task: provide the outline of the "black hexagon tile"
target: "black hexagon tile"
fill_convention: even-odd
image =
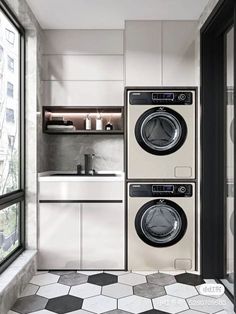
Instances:
[[[171,313],[160,311],[155,309],[151,309],[153,310],[149,310],[141,313],[139,314],[169,314]]]
[[[67,295],[64,296],[55,298],[49,300],[45,308],[46,309],[53,312],[60,314],[64,314],[70,312],[72,312],[78,310],[82,308],[83,300],[79,298],[73,296]]]
[[[104,286],[112,284],[117,283],[118,279],[119,278],[115,275],[104,273],[94,275],[90,276],[89,275],[88,282],[94,284],[101,286]]]
[[[194,286],[197,286],[205,283],[201,276],[195,274],[187,273],[181,273],[183,274],[176,275],[175,278],[178,283],[181,283]]]
[[[48,301],[48,299],[35,295],[31,295],[33,296],[22,297],[24,298],[19,298],[14,305],[12,309],[14,311],[18,313],[25,314],[27,314],[33,312],[39,311],[44,309]]]

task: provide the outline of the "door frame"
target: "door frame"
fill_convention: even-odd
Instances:
[[[234,87],[236,79],[236,31],[235,27],[236,17],[236,2],[233,0],[220,0],[217,5],[200,30],[200,48],[201,80],[200,84],[201,120],[201,212],[201,273],[204,278],[213,278],[220,279],[224,278],[226,267],[225,218],[225,214],[222,208],[225,208],[225,180],[226,176],[225,165],[225,104],[225,80],[218,79],[225,77],[225,33],[233,24],[234,30]],[[236,166],[234,169],[234,185],[235,187],[236,170]],[[234,203],[234,216],[236,219],[236,207]],[[234,257],[234,268],[236,271],[236,258]],[[235,287],[236,277],[234,271],[234,289]],[[236,156],[236,144],[234,150],[234,159]],[[234,92],[234,104],[236,104],[236,98]],[[234,255],[236,252],[236,240],[235,243]],[[236,124],[234,124],[234,132],[236,132]],[[236,116],[236,109],[234,115],[234,120]]]

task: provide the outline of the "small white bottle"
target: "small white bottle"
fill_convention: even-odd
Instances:
[[[98,114],[97,118],[96,119],[96,130],[102,130],[103,128],[101,114]]]
[[[86,117],[85,122],[85,129],[87,130],[91,130],[91,119],[89,113]]]

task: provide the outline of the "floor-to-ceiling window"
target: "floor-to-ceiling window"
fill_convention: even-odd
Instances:
[[[8,8],[1,1],[0,8],[0,272],[4,270],[24,248],[24,31]]]

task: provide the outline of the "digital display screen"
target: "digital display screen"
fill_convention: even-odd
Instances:
[[[162,192],[170,193],[174,192],[174,186],[172,185],[152,185],[152,192],[157,192],[155,193]]]
[[[173,101],[174,99],[174,93],[153,93],[152,95],[152,99],[155,100],[169,100]]]

